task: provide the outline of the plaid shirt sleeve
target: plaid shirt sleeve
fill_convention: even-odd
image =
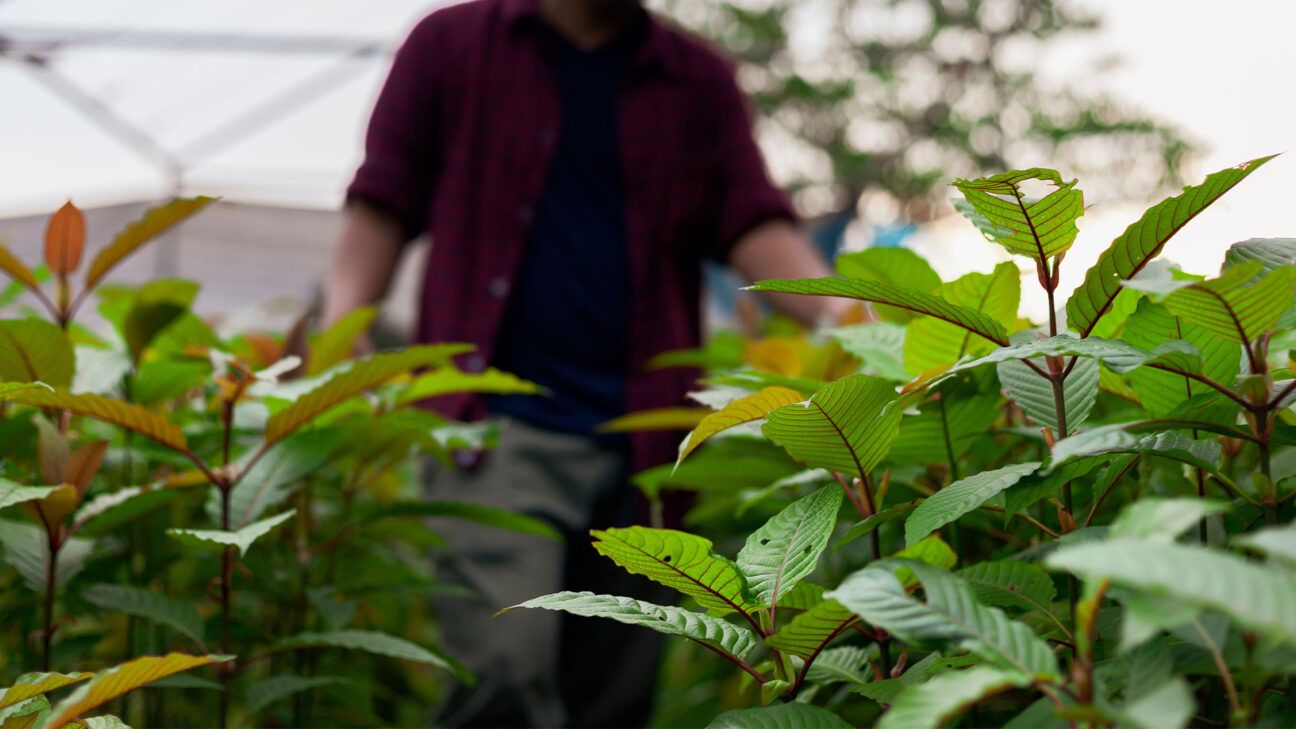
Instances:
[[[716,253],[719,260],[726,260],[744,234],[766,222],[777,218],[796,222],[797,216],[784,192],[770,181],[760,150],[755,140],[751,113],[733,75],[732,69],[727,67],[727,72],[714,88],[718,129],[716,139],[722,142],[718,160],[720,177],[719,204],[717,208],[719,249]]]
[[[401,223],[408,240],[417,236],[425,230],[429,194],[436,170],[436,154],[439,90],[436,70],[442,65],[432,56],[438,47],[435,13],[417,25],[395,55],[392,67],[376,102],[365,137],[364,158],[345,194],[348,201],[364,201],[392,215]]]

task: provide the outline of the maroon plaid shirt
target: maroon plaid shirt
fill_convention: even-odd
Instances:
[[[374,110],[366,138],[365,157],[347,193],[396,215],[411,238],[425,231],[433,241],[423,289],[418,337],[423,342],[464,341],[479,348],[459,362],[466,371],[481,371],[489,362],[505,305],[554,150],[560,118],[558,90],[541,48],[537,0],[479,0],[435,11],[416,26],[400,50]],[[785,196],[770,183],[751,132],[751,121],[729,64],[702,43],[651,18],[619,98],[620,149],[631,277],[630,360],[627,364],[627,406],[630,411],[679,405],[697,373],[679,369],[646,371],[645,361],[661,352],[699,345],[700,266],[704,256],[723,260],[734,243],[755,226],[770,219],[794,217]],[[677,434],[636,434],[633,466],[642,468],[674,458]],[[482,413],[473,397],[449,397],[434,405],[449,417],[476,417]]]

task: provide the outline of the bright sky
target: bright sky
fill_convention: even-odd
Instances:
[[[1105,87],[1154,115],[1177,124],[1207,150],[1190,177],[1270,153],[1287,151],[1182,231],[1167,253],[1192,271],[1213,271],[1229,243],[1249,237],[1296,236],[1291,196],[1296,187],[1296,124],[1284,74],[1296,66],[1296,44],[1288,37],[1296,19],[1296,4],[1285,0],[1233,0],[1225,7],[1211,0],[1078,0],[1104,14],[1107,28],[1098,40],[1087,39],[1039,61],[1052,82]],[[148,130],[170,151],[189,147],[281,91],[336,67],[338,60],[111,48],[66,52],[56,69],[117,109],[124,119]],[[165,194],[165,176],[42,85],[29,68],[0,59],[0,216],[53,209],[69,195],[84,206]],[[188,191],[311,207],[335,206],[359,151],[360,132],[386,62],[380,58],[350,62],[349,70],[324,82],[328,92],[308,102],[297,102],[231,145],[202,156],[187,174]],[[172,30],[268,34],[308,34],[382,40],[396,39],[433,3],[426,0],[275,0],[222,0],[0,0],[0,29]],[[1101,250],[1152,201],[1135,201],[1136,205],[1091,209],[1082,221],[1079,242],[1064,266],[1063,291],[1073,287]],[[922,246],[935,251],[944,274],[989,268],[986,245],[960,223],[934,226]],[[1097,59],[1115,54],[1123,63],[1114,70],[1098,70]],[[1027,299],[1030,314],[1043,315],[1039,299]]]

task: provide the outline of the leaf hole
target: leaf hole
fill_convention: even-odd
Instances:
[[[771,541],[767,538],[765,538],[760,540],[760,544],[762,545],[766,545]]]
[[[666,555],[663,561],[670,563],[672,559],[671,555]]]

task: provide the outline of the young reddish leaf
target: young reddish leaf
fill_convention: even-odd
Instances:
[[[31,269],[14,255],[6,246],[0,245],[0,270],[2,270],[12,278],[32,290],[39,290],[40,285]]]
[[[45,234],[45,261],[51,272],[57,276],[65,276],[75,271],[80,266],[86,235],[84,215],[69,201],[50,217]]]
[[[63,479],[63,483],[73,486],[80,496],[84,494],[90,482],[101,466],[108,446],[108,441],[97,441],[80,447],[71,453]]]

